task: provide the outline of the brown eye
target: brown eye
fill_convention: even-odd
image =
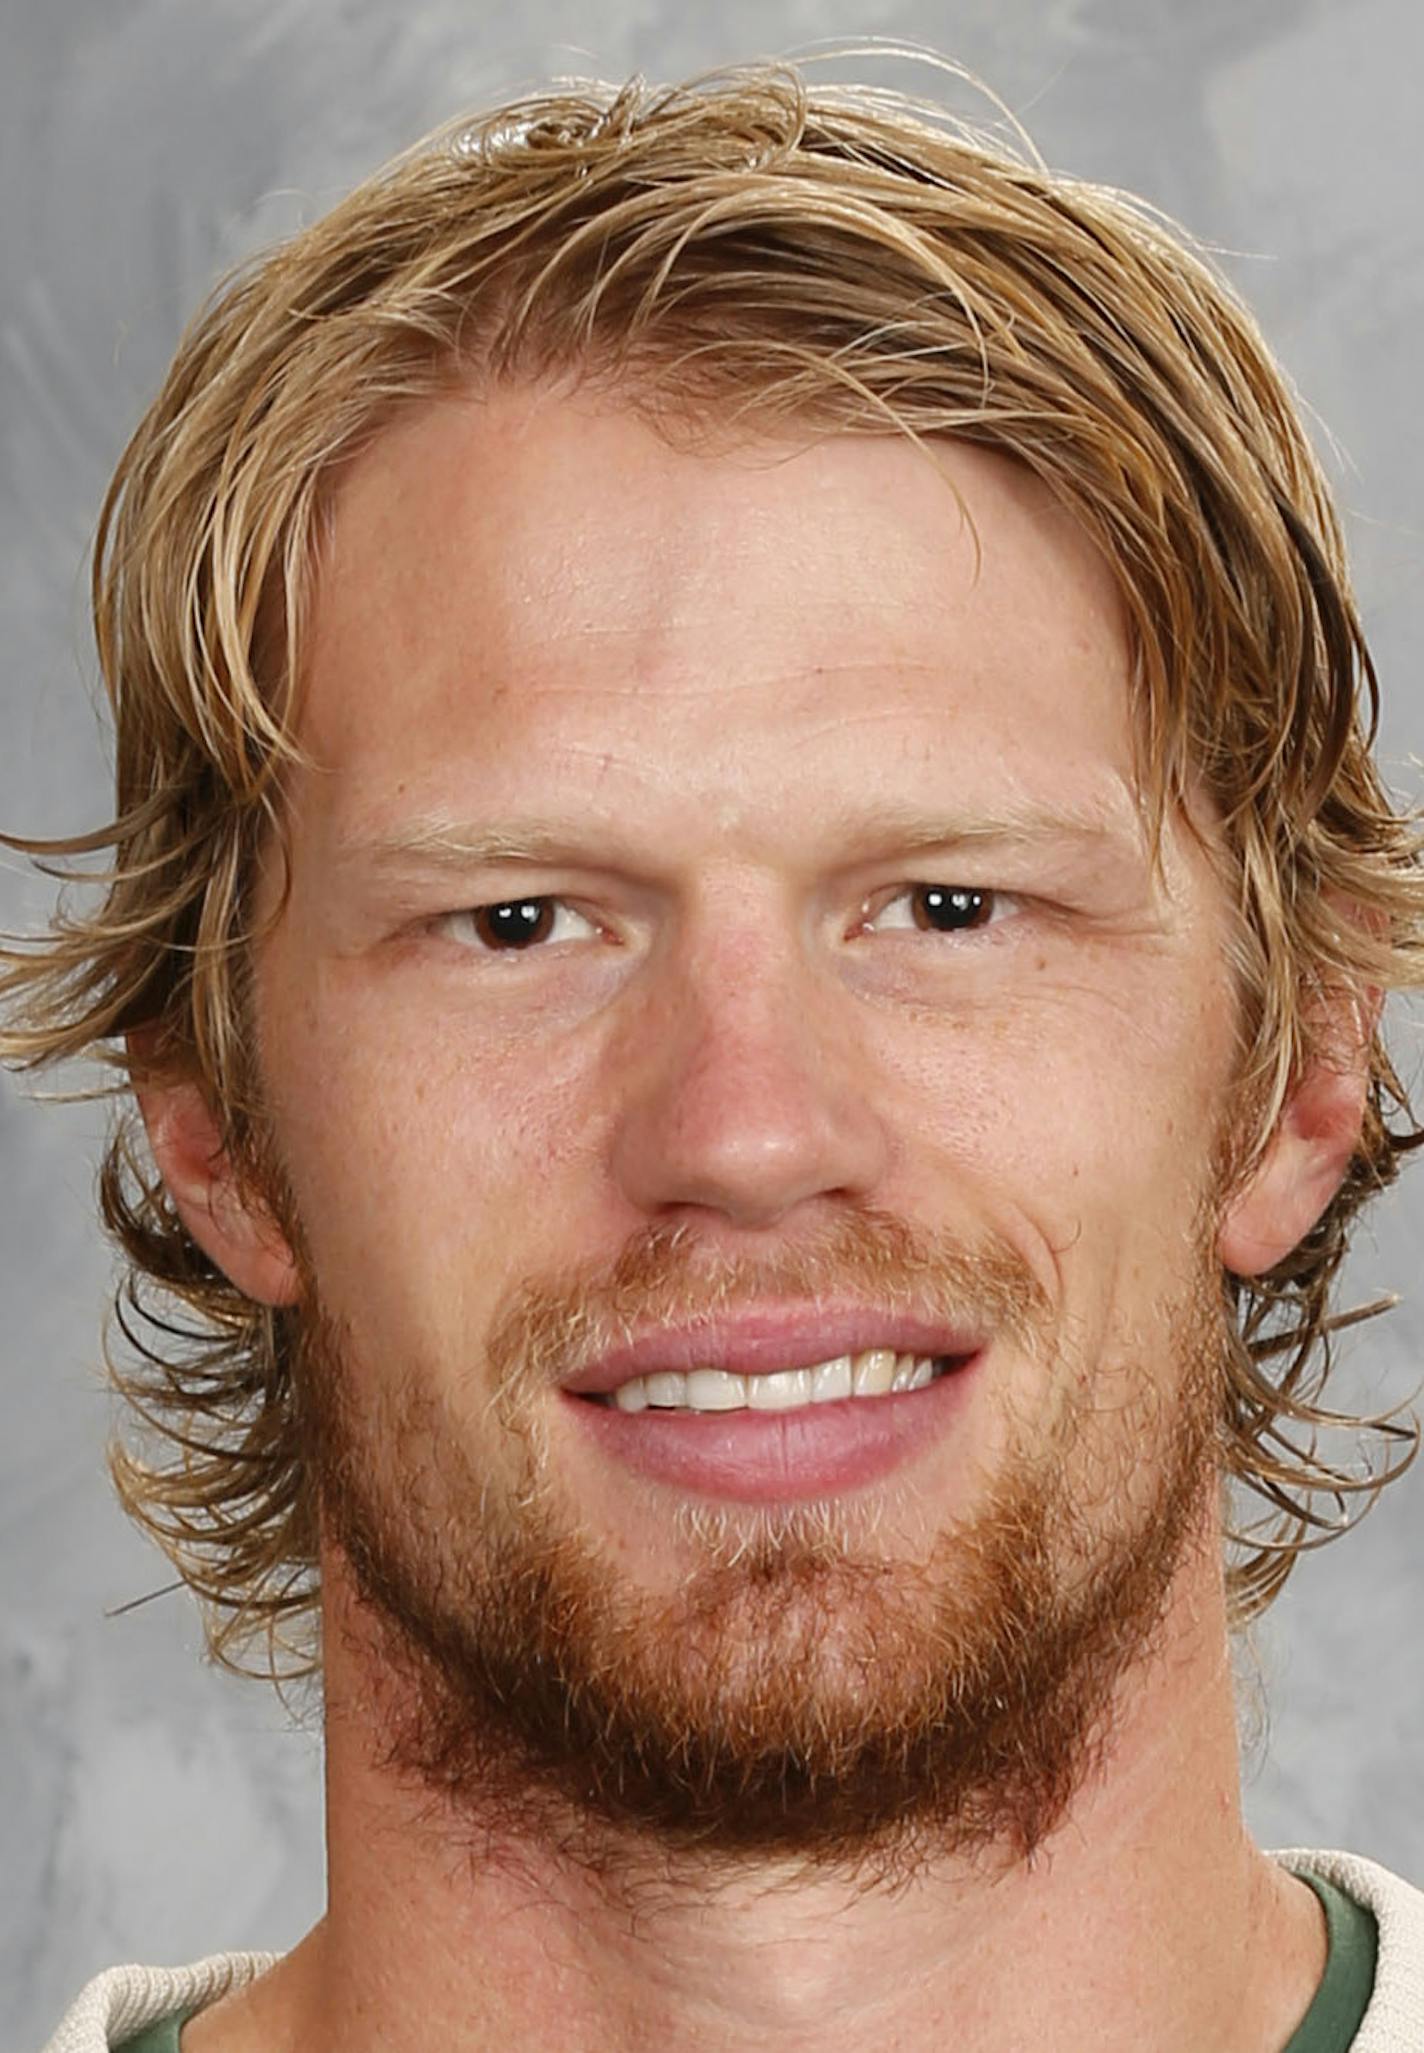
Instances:
[[[530,951],[543,942],[579,938],[579,930],[590,931],[590,922],[555,896],[541,896],[477,906],[442,915],[435,925],[444,935],[472,953],[490,955]]]
[[[492,950],[524,949],[546,938],[553,925],[553,901],[549,899],[530,899],[473,908],[467,916],[479,940]]]
[[[1023,910],[1023,902],[1012,893],[992,888],[927,883],[905,884],[880,902],[879,911],[873,911],[874,900],[867,900],[864,905],[865,931],[905,934],[919,932],[950,937],[996,926]]]
[[[948,887],[936,885],[920,885],[912,888],[911,902],[916,925],[923,930],[946,932],[963,931],[988,924],[995,909],[995,894],[991,891],[962,887]]]

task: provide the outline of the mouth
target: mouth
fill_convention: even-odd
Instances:
[[[630,1375],[603,1391],[563,1392],[575,1424],[606,1459],[678,1494],[724,1503],[787,1504],[866,1488],[911,1466],[961,1433],[981,1349],[932,1356],[885,1348],[869,1348],[795,1366],[740,1373],[708,1365]]]
[[[806,1365],[746,1374],[706,1364],[683,1371],[668,1369],[632,1376],[609,1391],[583,1393],[587,1401],[625,1413],[638,1413],[648,1410],[701,1414],[738,1412],[788,1413],[823,1404],[860,1401],[923,1389],[955,1368],[962,1357],[919,1355],[879,1346]]]

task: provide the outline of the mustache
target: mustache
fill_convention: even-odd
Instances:
[[[1006,1334],[1027,1349],[1037,1350],[1047,1334],[1053,1309],[1048,1292],[1024,1256],[1002,1236],[991,1232],[976,1238],[927,1232],[884,1210],[862,1206],[794,1243],[771,1250],[734,1251],[707,1238],[687,1222],[657,1222],[631,1236],[611,1263],[588,1263],[554,1274],[525,1276],[506,1296],[492,1319],[487,1346],[497,1394],[511,1400],[536,1393],[581,1372],[652,1326],[685,1326],[779,1301],[858,1300],[889,1313],[920,1315],[944,1325],[969,1324]]]

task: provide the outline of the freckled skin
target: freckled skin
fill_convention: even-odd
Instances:
[[[304,737],[321,772],[297,779],[293,794],[293,900],[261,967],[264,1051],[285,1156],[327,1297],[366,1339],[374,1358],[396,1355],[447,1373],[475,1353],[490,1309],[534,1251],[555,1269],[561,1257],[612,1256],[649,1219],[692,1221],[701,1239],[745,1247],[795,1237],[847,1194],[970,1234],[992,1225],[1018,1248],[1090,1350],[1145,1325],[1182,1269],[1205,1162],[1171,1144],[1172,1114],[1201,1132],[1224,1076],[1228,1015],[1219,953],[1221,918],[1202,856],[1175,832],[1155,880],[1136,830],[1119,610],[1109,573],[1043,491],[1001,458],[956,448],[941,460],[968,507],[980,552],[944,479],[897,439],[834,440],[767,461],[758,450],[716,458],[677,455],[629,417],[516,398],[450,403],[415,415],[355,466],[322,572]],[[892,842],[859,864],[821,824],[835,812],[874,819],[896,803],[971,821],[1020,807],[1099,813],[1118,842],[1101,875],[1073,878],[1051,850],[904,858]],[[588,863],[413,877],[382,898],[348,850],[379,828],[420,813],[494,822],[533,811],[579,821]],[[588,924],[540,953],[484,961],[429,928],[432,915],[503,895],[562,894]],[[1018,893],[1019,904],[984,933],[941,936],[899,922],[856,933],[865,899],[923,880]],[[1005,1361],[971,1434],[927,1459],[920,1487],[960,1508],[994,1433],[988,1398],[1053,1401]],[[648,1545],[640,1573],[677,1573],[638,1493],[596,1472],[579,1477],[602,1529]]]
[[[1028,1265],[1073,1344],[1074,1373],[1055,1382],[1032,1353],[997,1345],[955,1428],[899,1474],[876,1540],[889,1561],[977,1509],[1015,1420],[1054,1446],[1073,1383],[1100,1371],[1100,1454],[1119,1413],[1113,1379],[1156,1379],[1169,1403],[1175,1363],[1165,1312],[1189,1280],[1231,1059],[1225,908],[1204,853],[1174,822],[1155,873],[1136,821],[1123,623],[1107,566],[1028,474],[983,450],[943,448],[937,469],[899,438],[846,437],[700,456],[672,451],[630,414],[539,392],[440,402],[384,433],[343,481],[319,580],[302,739],[316,767],[292,779],[292,898],[257,966],[262,1055],[274,1126],[327,1305],[360,1339],[350,1370],[370,1396],[395,1369],[439,1393],[491,1498],[509,1495],[520,1471],[480,1376],[494,1311],[529,1272],[611,1261],[648,1224],[683,1224],[709,1251],[767,1256],[859,1204],[948,1235],[1001,1237]],[[544,2042],[557,2014],[571,2043],[614,2045],[617,2000],[657,2001],[657,2043],[759,2047],[799,1975],[823,1991],[776,2044],[931,2044],[929,2019],[954,2015],[966,2050],[1008,2044],[1266,2047],[1284,2042],[1318,1962],[1315,1908],[1247,1851],[1239,1825],[1218,1574],[1209,1549],[1195,1556],[1167,1634],[1173,1657],[1125,1719],[1109,1792],[1093,1794],[1055,1860],[981,1904],[969,1882],[911,1908],[840,1902],[836,1945],[811,1973],[795,1898],[723,1925],[700,1905],[685,1932],[669,1907],[654,1965],[584,1906],[566,1931],[546,1891],[494,1974],[479,1938],[519,1894],[507,1876],[434,1881],[358,1742],[332,1734],[333,1922],[265,2013],[324,2027],[335,1985],[322,1960],[391,2001],[423,1958],[422,2012],[457,2044]],[[689,1565],[658,1490],[604,1464],[549,1408],[549,1470],[616,1575],[652,1595],[677,1589]],[[371,844],[437,820],[483,829],[537,817],[566,827],[564,855],[532,865],[373,864]],[[481,956],[460,910],[529,897],[561,902],[560,938],[510,958]],[[916,925],[905,892],[924,882],[999,893],[993,925],[945,936]],[[977,829],[1046,814],[1096,823],[1098,848]],[[897,810],[956,822],[955,845],[926,855],[898,839]],[[257,1295],[291,1296],[295,1276],[223,1246],[218,1253]],[[358,1659],[336,1630],[328,1640],[333,1688],[360,1695]],[[189,2032],[199,2053],[252,2044],[237,2022]],[[746,2009],[737,2034],[720,2007],[729,1988]],[[379,1840],[387,1867],[376,1884],[362,1847]]]

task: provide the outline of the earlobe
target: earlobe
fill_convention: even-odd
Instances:
[[[292,1304],[301,1292],[293,1252],[269,1210],[236,1171],[223,1146],[219,1125],[198,1084],[188,1081],[152,1080],[137,1084],[136,1091],[155,1163],[189,1236],[246,1297],[271,1306]]]
[[[1291,1091],[1259,1162],[1227,1205],[1219,1230],[1218,1247],[1224,1268],[1242,1277],[1264,1274],[1285,1258],[1307,1235],[1326,1210],[1341,1185],[1360,1139],[1366,1104],[1375,1010],[1351,1003],[1348,1033],[1340,1019],[1328,1050],[1314,1057]]]

